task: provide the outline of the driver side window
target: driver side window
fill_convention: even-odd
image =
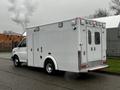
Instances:
[[[26,47],[26,39],[25,39],[17,46],[20,47]]]

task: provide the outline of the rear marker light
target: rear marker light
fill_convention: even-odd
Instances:
[[[89,25],[92,25],[92,23],[93,22],[89,21]]]
[[[87,65],[85,64],[81,64],[80,67],[83,68],[87,68]]]
[[[85,24],[85,20],[83,19],[81,19],[80,22],[81,25],[84,25]]]
[[[63,27],[63,22],[58,22],[58,27],[61,28]]]
[[[105,30],[106,24],[102,24],[102,28],[104,28]]]
[[[103,64],[107,64],[107,61],[102,61]]]
[[[89,24],[89,22],[90,21],[86,20],[86,24]]]
[[[100,28],[102,25],[102,23],[100,23]]]
[[[96,25],[99,26],[99,22],[97,22]]]
[[[72,26],[76,26],[77,24],[77,20],[73,20],[72,22]]]
[[[93,24],[94,28],[96,25],[96,21],[94,21]]]

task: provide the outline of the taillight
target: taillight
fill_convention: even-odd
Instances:
[[[81,63],[80,68],[87,68],[87,64],[82,64]]]
[[[105,60],[101,62],[104,64],[107,64],[107,61]]]

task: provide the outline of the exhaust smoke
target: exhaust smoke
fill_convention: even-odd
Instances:
[[[9,2],[9,6],[8,11],[10,12],[10,16],[12,20],[16,23],[21,25],[25,31],[25,28],[30,21],[30,18],[35,10],[37,5],[37,0],[8,0]]]

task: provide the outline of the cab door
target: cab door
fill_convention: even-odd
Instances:
[[[27,58],[27,51],[26,42],[26,38],[24,38],[18,46],[17,51],[17,55],[18,53],[19,58],[21,61],[22,62],[26,62]]]

